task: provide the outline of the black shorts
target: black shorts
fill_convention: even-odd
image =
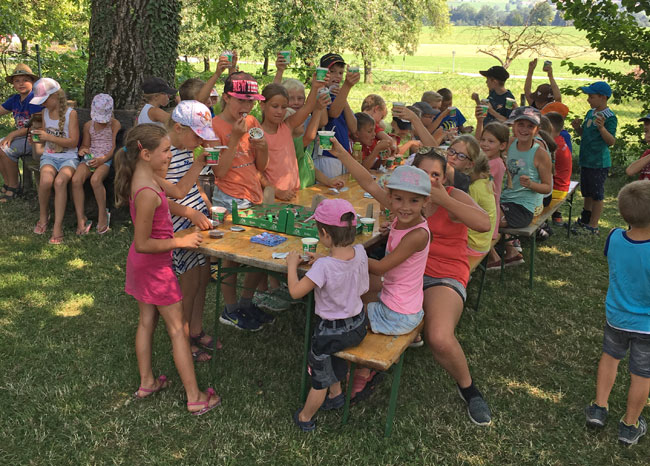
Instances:
[[[514,203],[502,203],[501,208],[509,228],[522,228],[528,226],[532,221],[534,216],[533,213],[521,205]]]
[[[609,168],[595,168],[581,167],[580,178],[580,187],[583,198],[590,198],[595,201],[602,201],[604,198],[604,188],[607,177],[608,176]]]

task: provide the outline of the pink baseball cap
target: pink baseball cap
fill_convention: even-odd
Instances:
[[[34,105],[41,105],[47,100],[49,96],[59,91],[61,88],[58,82],[53,79],[49,78],[42,78],[34,83],[33,88],[34,97],[31,99],[30,103]]]
[[[212,125],[212,119],[211,114],[207,106],[195,100],[183,100],[177,105],[172,114],[172,120],[182,125],[190,127],[198,136],[205,140],[212,141],[220,139],[215,134]]]
[[[309,219],[314,219],[323,224],[340,227],[348,227],[348,222],[340,220],[342,216],[347,213],[352,213],[353,215],[352,225],[355,226],[357,225],[356,213],[353,206],[347,200],[341,199],[324,199],[317,207],[313,214]]]

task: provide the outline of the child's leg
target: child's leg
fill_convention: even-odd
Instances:
[[[84,190],[84,183],[91,173],[88,167],[85,163],[80,163],[71,180],[73,200],[77,219],[77,232],[83,229],[87,219],[84,210],[85,201]]]
[[[261,279],[256,291],[261,292],[267,292],[269,289],[269,283],[267,277],[269,276],[265,275],[264,278]]]
[[[139,323],[136,331],[135,344],[136,354],[140,376],[140,387],[155,390],[157,382],[153,374],[151,357],[152,353],[153,334],[157,325],[159,314],[154,305],[138,302],[140,313]],[[141,395],[146,396],[146,394]]]
[[[67,203],[68,195],[67,191],[69,182],[73,177],[75,170],[74,168],[67,166],[63,166],[54,180],[55,202],[54,200],[55,212],[55,216],[52,237],[58,237],[63,236],[63,222]]]
[[[631,374],[631,380],[628,395],[626,411],[623,421],[628,425],[632,425],[636,424],[647,401],[650,393],[650,378],[643,377],[635,374]]]
[[[224,302],[227,307],[233,306],[234,307],[237,303],[236,287],[238,274],[233,274],[227,277],[222,280],[221,290]],[[239,265],[235,262],[226,260],[222,260],[222,267],[229,268]]]
[[[105,228],[106,228],[108,221],[106,210],[106,190],[104,186],[104,181],[109,173],[110,167],[104,164],[97,168],[91,178],[91,185],[94,193],[98,208],[98,220],[97,227],[100,231]]]
[[[39,210],[39,223],[43,225],[47,224],[49,211],[49,203],[51,194],[51,190],[57,173],[56,169],[51,165],[44,165],[40,170],[40,180],[38,186]]]
[[[592,200],[591,205],[591,213],[589,222],[589,226],[593,228],[597,228],[598,226],[599,220],[603,210],[604,202],[603,200]]]
[[[258,285],[266,276],[266,274],[258,272],[247,272],[244,278],[243,287],[241,294],[240,304],[243,300],[245,304],[249,303],[252,299],[254,292]]]
[[[191,320],[195,300],[199,286],[200,272],[200,268],[196,266],[179,275],[179,281],[183,297],[182,303],[183,315],[184,320],[189,324]]]
[[[306,422],[312,419],[325,400],[327,392],[327,388],[323,389],[319,389],[311,388],[308,394],[307,399],[303,408],[298,415],[298,419],[302,422]]]
[[[590,222],[592,211],[593,199],[590,197],[584,197],[583,206],[583,210],[581,214],[581,219],[582,223],[587,224],[591,223]]]
[[[620,360],[613,357],[607,353],[603,353],[599,363],[597,375],[596,396],[595,403],[599,406],[604,407],[608,407],[608,399],[616,378],[617,370]]]
[[[206,257],[206,265],[195,267],[198,271],[199,276],[197,289],[191,314],[189,323],[190,325],[190,335],[199,335],[203,329],[203,314],[207,288],[210,278],[210,267],[209,258]],[[206,335],[205,339],[207,340],[210,338]]]

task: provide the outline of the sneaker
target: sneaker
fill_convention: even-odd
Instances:
[[[266,324],[270,324],[274,322],[275,318],[274,316],[261,310],[259,307],[252,303],[251,306],[244,310],[246,314],[256,321],[261,325]]]
[[[302,409],[298,409],[293,415],[293,420],[297,427],[301,429],[304,432],[311,432],[315,430],[316,428],[316,424],[315,420],[305,421],[300,421],[298,416],[301,410]]]
[[[219,321],[224,324],[229,325],[242,330],[253,331],[257,331],[261,329],[261,324],[257,320],[250,316],[241,309],[237,309],[232,312],[228,312],[226,307],[219,318]]]
[[[597,227],[592,227],[588,225],[583,225],[585,232],[591,235],[599,235],[599,228]]]
[[[278,312],[288,310],[291,304],[277,297],[273,294],[269,292],[262,292],[256,291],[253,297],[253,303],[259,308],[274,312]]]
[[[339,409],[344,406],[345,402],[345,397],[342,393],[337,396],[332,398],[327,396],[320,409],[326,411]]]
[[[517,255],[510,258],[505,259],[505,265],[506,267],[519,265],[524,263],[524,259],[522,254],[517,254]]]
[[[644,418],[640,416],[636,424],[629,426],[624,423],[622,419],[619,423],[618,434],[618,438],[619,442],[627,446],[629,446],[637,444],[640,438],[646,434],[647,430],[647,426],[646,422]]]
[[[605,426],[606,421],[608,414],[607,408],[599,406],[595,402],[585,408],[586,422],[586,426],[594,428],[601,428]]]
[[[486,401],[484,399],[480,394],[469,399],[469,401],[465,399],[460,389],[457,384],[457,390],[460,397],[467,405],[468,416],[473,423],[480,426],[489,426],[491,423],[491,413]]]
[[[512,247],[513,245],[514,249],[521,253],[522,251],[521,243],[519,239],[514,239],[512,242]]]

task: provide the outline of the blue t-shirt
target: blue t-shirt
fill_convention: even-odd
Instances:
[[[454,119],[448,115],[441,121],[440,125],[444,130],[448,130],[452,127],[456,127],[458,128],[462,127],[467,120],[466,119],[460,110],[460,109],[456,108],[456,115]]]
[[[564,129],[559,133],[565,141],[568,147],[570,152],[573,154],[572,143],[571,135],[570,134],[567,130]]]
[[[610,149],[603,139],[596,125],[595,120],[597,112],[592,108],[587,113],[582,125],[582,135],[579,154],[579,163],[581,167],[594,168],[609,168],[611,164]],[[617,118],[611,109],[606,108],[601,112],[605,118],[604,127],[612,136],[616,136],[617,124]]]
[[[24,128],[32,114],[41,112],[43,108],[41,105],[34,105],[30,103],[33,97],[33,91],[21,102],[19,94],[15,94],[8,98],[2,105],[4,109],[12,112],[16,127],[20,129]]]
[[[608,260],[609,272],[609,285],[606,300],[606,318],[610,326],[622,330],[650,334],[650,259],[650,240],[644,241],[637,241],[630,239],[625,231],[619,228],[615,228],[610,233],[606,241],[604,253]]]
[[[349,137],[349,132],[345,117],[345,111],[344,109],[337,118],[328,118],[328,121],[325,127],[326,130],[335,132],[335,137],[345,150],[351,153],[351,147]],[[328,151],[324,150],[322,155],[328,157],[337,158]],[[333,103],[336,97],[334,94],[329,94]],[[328,109],[331,107],[331,103]]]

